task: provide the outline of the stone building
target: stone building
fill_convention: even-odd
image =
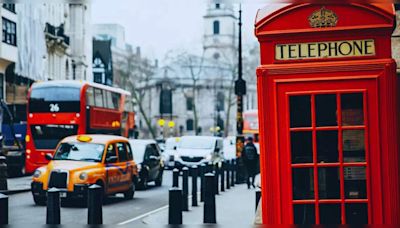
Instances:
[[[236,97],[233,90],[234,82],[237,78],[237,65],[238,59],[237,54],[238,34],[236,12],[232,4],[215,3],[208,5],[204,18],[203,55],[198,55],[187,53],[180,53],[171,57],[167,63],[156,72],[146,83],[141,85],[140,90],[145,91],[142,103],[144,112],[151,121],[151,125],[157,132],[156,137],[166,137],[184,135],[233,135],[236,130]],[[249,83],[247,87],[247,93],[244,104],[244,109],[253,109],[257,107],[255,84]],[[137,120],[141,137],[150,137],[147,124],[143,120],[142,112]],[[164,119],[166,124],[162,127],[157,124],[159,119]]]

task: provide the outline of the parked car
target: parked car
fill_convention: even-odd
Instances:
[[[102,186],[105,196],[123,192],[126,199],[132,199],[134,195],[136,186],[138,173],[136,164],[133,157],[131,148],[127,139],[119,136],[103,135],[77,135],[64,138],[58,145],[55,152],[54,157],[50,154],[46,154],[46,159],[50,160],[49,164],[35,170],[32,181],[31,186],[34,202],[39,205],[44,205],[46,202],[46,194],[47,190],[54,187],[61,190],[60,197],[63,199],[86,198],[88,185],[96,184]]]
[[[180,141],[180,137],[170,137],[172,138],[167,138],[165,142],[165,148],[163,152],[162,151],[162,155],[166,170],[167,169],[171,169],[175,167],[175,158],[177,150],[178,145]]]
[[[219,137],[207,136],[182,136],[180,142],[178,146],[175,159],[175,167],[180,168],[185,166],[190,167],[196,165],[206,164],[211,162],[215,164],[223,160],[223,139]]]
[[[162,158],[160,149],[157,144],[156,140],[143,140],[133,139],[129,141],[133,151],[134,157],[138,167],[139,179],[138,184],[139,188],[144,189],[148,188],[148,183],[154,181],[156,186],[161,186],[163,178],[164,164]]]

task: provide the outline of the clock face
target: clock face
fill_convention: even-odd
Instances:
[[[213,54],[214,59],[219,59],[220,58],[220,54],[217,52]]]

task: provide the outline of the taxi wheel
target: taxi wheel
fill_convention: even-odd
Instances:
[[[142,190],[146,190],[148,187],[148,182],[146,177],[144,177],[140,180],[139,185]]]
[[[46,205],[46,198],[44,197],[33,196],[34,203],[37,205],[44,206]]]
[[[128,191],[124,192],[124,198],[128,200],[130,200],[134,198],[135,189],[135,185],[133,182],[132,184]]]

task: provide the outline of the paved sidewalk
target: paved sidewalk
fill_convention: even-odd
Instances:
[[[216,196],[216,208],[217,224],[229,227],[248,227],[254,224],[255,212],[255,189],[247,189],[247,185],[241,184],[234,187]],[[200,203],[198,207],[191,207],[189,212],[183,212],[183,225],[203,225],[203,203]],[[168,208],[166,208],[142,219],[142,223],[149,225],[168,225]],[[189,204],[191,204],[191,200],[189,200]]]
[[[32,176],[25,176],[21,177],[7,178],[8,190],[6,191],[0,191],[0,193],[6,194],[8,195],[23,192],[30,191],[31,185]]]

